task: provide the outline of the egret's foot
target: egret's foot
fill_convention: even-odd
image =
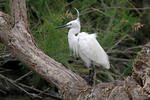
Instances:
[[[87,85],[87,86],[84,87],[79,89],[81,94],[81,92],[86,92],[87,90],[92,88],[92,87]]]

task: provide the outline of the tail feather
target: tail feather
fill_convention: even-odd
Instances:
[[[93,36],[91,37],[97,38],[97,33],[94,33],[89,35]]]
[[[106,69],[110,69],[110,66],[109,62],[104,66]]]

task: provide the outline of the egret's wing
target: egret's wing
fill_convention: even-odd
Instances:
[[[95,64],[105,66],[103,67],[110,68],[108,67],[109,65],[108,57],[104,50],[100,45],[96,39],[96,34],[89,34],[82,32],[81,34],[80,32],[78,39],[79,37],[78,43],[79,41],[79,53],[81,56],[85,56],[86,57],[95,63]]]

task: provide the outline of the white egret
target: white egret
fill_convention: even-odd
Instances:
[[[77,12],[77,19],[74,20],[67,23],[67,24],[60,26],[55,29],[57,29],[65,27],[68,27],[69,28],[68,37],[68,41],[70,50],[72,50],[77,57],[79,55],[84,62],[87,67],[90,68],[89,73],[90,71],[89,78],[89,85],[92,85],[93,83],[93,79],[95,71],[94,70],[94,65],[100,66],[100,65],[106,68],[107,69],[111,68],[110,67],[109,60],[107,55],[103,48],[101,46],[96,39],[97,36],[96,33],[92,34],[89,34],[85,32],[80,32],[81,27],[80,24],[79,16],[79,12],[75,7],[75,9]]]

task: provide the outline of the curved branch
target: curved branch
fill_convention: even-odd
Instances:
[[[0,36],[1,40],[11,51],[14,55],[28,67],[37,73],[49,82],[53,84],[59,89],[60,89],[62,93],[67,97],[65,98],[73,97],[77,97],[77,94],[78,96],[80,92],[80,88],[82,88],[87,85],[86,81],[76,74],[71,71],[72,70],[67,69],[61,64],[57,62],[45,54],[36,46],[31,35],[29,34],[24,25],[24,22],[21,20],[18,21],[12,29],[10,22],[12,22],[11,21],[9,16],[1,12],[0,13]]]
[[[138,58],[133,67],[133,73],[131,77],[129,77],[124,81],[118,81],[107,83],[101,83],[84,91],[84,87],[88,86],[87,85],[86,81],[78,75],[72,72],[71,70],[67,69],[61,64],[57,62],[48,56],[41,50],[37,47],[34,41],[27,28],[27,23],[24,19],[26,15],[26,11],[21,9],[24,9],[25,5],[25,0],[11,0],[12,2],[12,6],[18,3],[17,7],[15,7],[11,9],[16,9],[11,12],[18,10],[18,14],[14,12],[12,17],[16,17],[15,18],[11,18],[6,14],[0,12],[0,39],[11,51],[14,55],[28,67],[37,73],[45,79],[50,83],[54,84],[57,88],[61,90],[63,97],[67,100],[142,100],[149,99],[150,95],[150,43],[146,45],[142,51],[140,56]],[[18,6],[22,2],[24,2],[22,6]],[[13,19],[13,26],[12,28],[12,23],[11,19]],[[81,89],[83,89],[82,91],[81,93]]]
[[[118,81],[107,83],[100,83],[87,92],[83,94],[79,97],[80,99],[78,100],[149,100],[150,98],[150,43],[146,44],[138,56],[136,62],[135,60],[135,64],[133,66],[132,76],[130,78],[129,76],[123,81]]]

